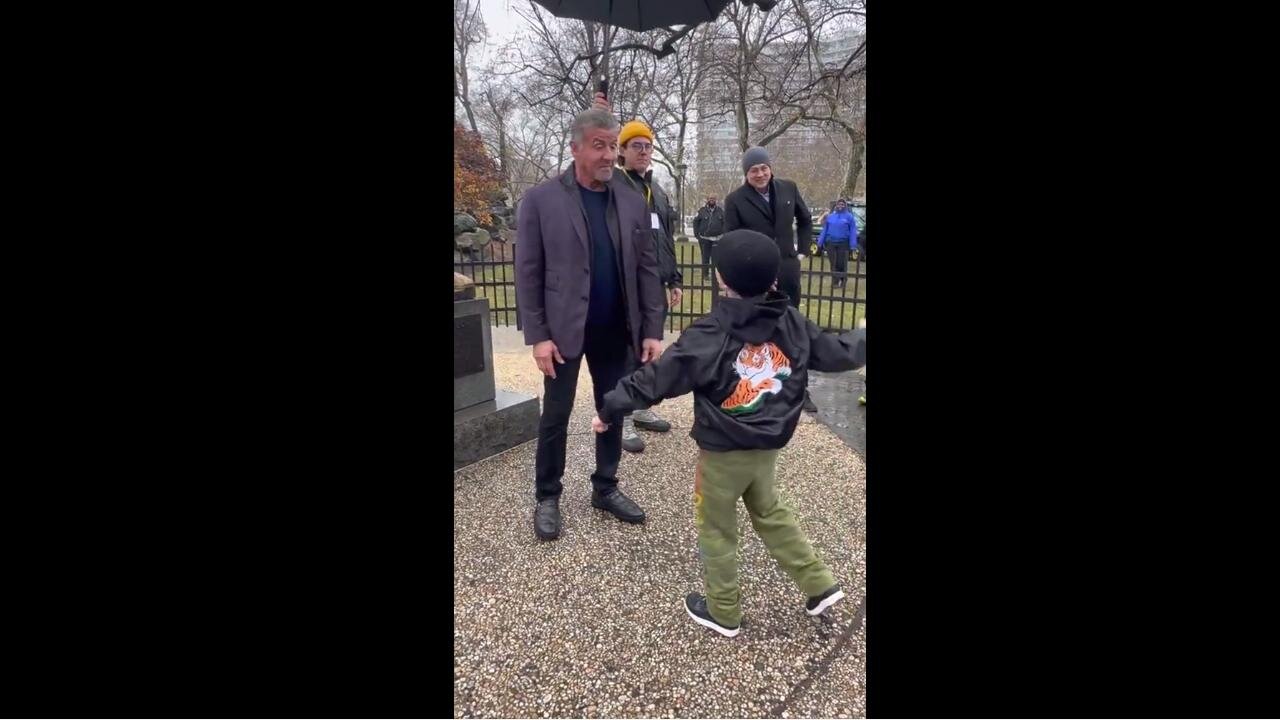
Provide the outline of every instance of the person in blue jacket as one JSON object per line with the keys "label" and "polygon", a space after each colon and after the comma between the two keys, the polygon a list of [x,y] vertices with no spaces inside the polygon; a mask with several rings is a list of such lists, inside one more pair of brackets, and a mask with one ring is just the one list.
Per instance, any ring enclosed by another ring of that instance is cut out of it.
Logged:
{"label": "person in blue jacket", "polygon": [[838,199],[833,210],[826,218],[817,241],[819,248],[824,248],[831,259],[834,273],[832,288],[842,287],[847,284],[847,268],[850,249],[857,241],[856,221],[853,214],[849,209],[844,199]]}

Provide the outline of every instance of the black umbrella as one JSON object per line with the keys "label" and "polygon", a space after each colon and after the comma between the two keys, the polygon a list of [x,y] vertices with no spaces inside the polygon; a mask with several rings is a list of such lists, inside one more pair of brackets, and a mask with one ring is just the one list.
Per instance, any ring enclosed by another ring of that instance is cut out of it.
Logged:
{"label": "black umbrella", "polygon": [[[558,17],[592,21],[637,31],[643,31],[676,25],[690,25],[714,20],[732,0],[533,0]],[[744,4],[757,6],[766,11],[775,6],[778,0],[738,0]]]}

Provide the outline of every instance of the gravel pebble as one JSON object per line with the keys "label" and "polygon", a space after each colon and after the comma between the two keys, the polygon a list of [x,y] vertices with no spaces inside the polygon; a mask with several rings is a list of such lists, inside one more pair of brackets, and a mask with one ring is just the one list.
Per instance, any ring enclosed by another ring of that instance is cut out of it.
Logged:
{"label": "gravel pebble", "polygon": [[[641,432],[648,446],[642,454],[624,454],[619,473],[620,486],[648,513],[645,525],[627,525],[589,506],[589,477],[594,464],[590,375],[582,368],[569,433],[566,467],[561,539],[540,543],[532,532],[534,441],[454,473],[455,589],[455,717],[865,717],[865,620],[846,638],[865,592],[865,470],[861,458],[807,413],[778,462],[778,488],[848,597],[819,619],[803,612],[804,596],[772,560],[740,509],[743,633],[728,640],[691,622],[682,608],[685,593],[703,591],[692,516],[692,475],[698,449],[687,434],[693,422],[690,396],[663,403],[654,410],[675,426],[668,434]],[[494,353],[497,387],[541,396],[542,380],[526,350]],[[495,338],[509,329],[494,328]]]}

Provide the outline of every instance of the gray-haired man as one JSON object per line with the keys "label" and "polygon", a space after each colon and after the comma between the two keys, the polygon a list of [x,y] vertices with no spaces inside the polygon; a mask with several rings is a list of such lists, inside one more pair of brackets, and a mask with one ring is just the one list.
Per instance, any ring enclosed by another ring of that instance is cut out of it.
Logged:
{"label": "gray-haired man", "polygon": [[[548,180],[525,193],[519,205],[516,256],[516,290],[526,344],[533,346],[533,358],[545,377],[535,470],[535,533],[542,539],[555,539],[560,533],[559,499],[566,458],[567,428],[575,397],[578,372],[584,356],[591,374],[597,411],[602,407],[603,395],[637,364],[655,360],[661,353],[664,294],[644,199],[635,192],[615,192],[610,183],[618,151],[618,123],[608,111],[594,108],[574,118],[570,143],[573,162],[560,177]],[[592,505],[630,523],[644,522],[641,508],[618,489],[616,474],[622,451],[620,426],[595,436],[596,471],[592,474]]]}

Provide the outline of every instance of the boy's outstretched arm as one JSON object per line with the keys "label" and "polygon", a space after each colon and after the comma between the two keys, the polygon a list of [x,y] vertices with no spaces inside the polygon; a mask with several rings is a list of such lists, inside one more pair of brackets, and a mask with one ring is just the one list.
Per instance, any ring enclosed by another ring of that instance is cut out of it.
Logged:
{"label": "boy's outstretched arm", "polygon": [[827,372],[835,372],[859,369],[866,364],[866,328],[860,328],[840,334],[822,332],[812,321],[806,321],[810,339],[810,367],[815,370]]}
{"label": "boy's outstretched arm", "polygon": [[[648,408],[661,400],[675,398],[693,391],[698,381],[699,373],[698,362],[689,350],[698,333],[690,328],[655,361],[643,366],[633,373],[621,379],[616,387],[604,395],[604,407],[597,418],[604,427],[620,420],[623,416],[634,411]],[[605,429],[593,423],[593,427],[599,432]]]}

